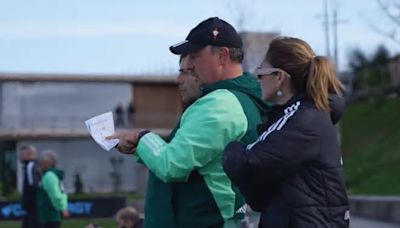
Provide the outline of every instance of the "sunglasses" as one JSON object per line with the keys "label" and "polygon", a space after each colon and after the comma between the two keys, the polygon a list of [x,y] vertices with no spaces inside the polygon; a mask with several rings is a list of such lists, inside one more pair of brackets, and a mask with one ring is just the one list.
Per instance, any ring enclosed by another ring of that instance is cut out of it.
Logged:
{"label": "sunglasses", "polygon": [[290,77],[290,75],[285,71],[279,68],[267,67],[266,68],[258,67],[255,72],[257,76],[258,79],[260,79],[264,76],[268,76],[273,75],[276,73],[281,72]]}

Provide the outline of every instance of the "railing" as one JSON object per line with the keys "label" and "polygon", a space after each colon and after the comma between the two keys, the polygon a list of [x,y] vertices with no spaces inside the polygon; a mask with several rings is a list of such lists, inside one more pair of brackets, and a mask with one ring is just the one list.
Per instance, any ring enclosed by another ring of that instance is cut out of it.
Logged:
{"label": "railing", "polygon": [[0,116],[0,131],[14,131],[18,130],[31,131],[31,132],[47,130],[47,131],[58,130],[67,130],[74,131],[76,130],[81,131],[85,129],[84,121],[89,118],[80,116],[38,116]]}
{"label": "railing", "polygon": [[[76,137],[74,138],[90,137],[84,122],[91,117],[73,116],[50,116],[0,116],[0,139],[7,138],[67,138]],[[172,115],[167,115],[163,117],[155,113],[147,115],[148,119],[153,124],[145,124],[145,126],[139,126],[125,125],[120,127],[116,127],[117,130],[123,128],[132,128],[136,127],[149,129],[163,136],[168,135],[172,127],[168,126],[164,126],[160,125],[160,121],[168,121],[176,125],[176,116]]]}

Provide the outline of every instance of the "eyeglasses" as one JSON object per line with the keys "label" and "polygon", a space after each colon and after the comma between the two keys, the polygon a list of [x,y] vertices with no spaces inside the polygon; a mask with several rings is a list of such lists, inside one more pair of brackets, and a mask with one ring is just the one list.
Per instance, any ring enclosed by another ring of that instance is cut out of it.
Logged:
{"label": "eyeglasses", "polygon": [[290,77],[290,74],[289,74],[285,71],[279,68],[268,67],[262,68],[264,67],[258,67],[256,70],[256,74],[258,79],[260,79],[264,76],[272,75],[279,72],[282,72],[289,77]]}

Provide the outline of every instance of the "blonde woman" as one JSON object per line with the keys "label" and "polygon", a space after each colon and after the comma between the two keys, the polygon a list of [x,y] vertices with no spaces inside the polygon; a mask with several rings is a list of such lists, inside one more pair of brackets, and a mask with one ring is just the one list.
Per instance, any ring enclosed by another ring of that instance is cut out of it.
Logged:
{"label": "blonde woman", "polygon": [[304,41],[296,38],[286,37],[280,37],[272,41],[264,60],[257,70],[257,74],[263,91],[264,99],[274,104],[268,115],[268,122],[260,126],[259,137],[254,143],[248,145],[238,142],[232,142],[224,149],[224,169],[234,184],[238,186],[248,203],[254,210],[262,212],[259,227],[321,228],[326,227],[348,227],[349,221],[349,209],[346,191],[341,152],[334,124],[338,121],[343,111],[344,103],[341,97],[342,85],[337,79],[332,65],[326,57],[316,56],[310,46]]}

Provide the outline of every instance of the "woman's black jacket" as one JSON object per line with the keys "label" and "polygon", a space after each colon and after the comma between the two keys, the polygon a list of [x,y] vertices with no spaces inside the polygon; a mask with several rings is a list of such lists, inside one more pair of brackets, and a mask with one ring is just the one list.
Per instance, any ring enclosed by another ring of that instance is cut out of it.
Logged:
{"label": "woman's black jacket", "polygon": [[239,142],[232,142],[225,148],[223,163],[224,170],[239,189],[252,209],[261,212],[260,227],[269,227],[278,228],[282,227],[305,228],[348,227],[349,219],[349,206],[346,191],[343,164],[337,131],[335,126],[344,110],[344,100],[336,96],[330,96],[330,113],[319,111],[311,100],[304,96],[299,96],[291,99],[286,105],[273,107],[269,113],[268,123],[261,126],[258,139],[254,144],[246,145]]}

